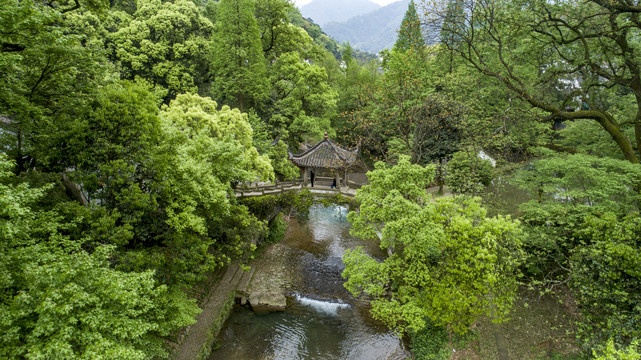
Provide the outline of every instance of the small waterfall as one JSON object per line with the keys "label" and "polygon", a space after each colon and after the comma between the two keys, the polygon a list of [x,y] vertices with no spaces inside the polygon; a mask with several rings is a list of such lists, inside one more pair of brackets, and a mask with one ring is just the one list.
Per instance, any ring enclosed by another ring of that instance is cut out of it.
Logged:
{"label": "small waterfall", "polygon": [[[352,303],[349,292],[344,288],[341,273],[344,268],[341,258],[347,249],[364,246],[368,254],[382,259],[384,255],[376,242],[365,242],[348,234],[350,225],[346,218],[348,211],[346,207],[315,205],[310,210],[309,220],[305,222],[292,221],[285,239],[280,244],[287,247],[289,259],[283,264],[282,273],[292,270],[291,287],[287,288],[290,305],[285,311],[259,315],[246,308],[237,308],[222,332],[223,336],[219,340],[222,347],[211,354],[209,360],[267,360],[338,359],[361,360],[404,360],[412,357],[395,333],[370,318],[367,306],[358,301]],[[272,264],[272,260],[266,256],[261,261]],[[275,261],[283,261],[272,253],[267,253],[274,256]]]}
{"label": "small waterfall", "polygon": [[350,308],[351,306],[348,304],[336,302],[330,302],[312,299],[297,294],[295,298],[301,304],[310,307],[316,311],[330,315],[338,315],[338,310]]}

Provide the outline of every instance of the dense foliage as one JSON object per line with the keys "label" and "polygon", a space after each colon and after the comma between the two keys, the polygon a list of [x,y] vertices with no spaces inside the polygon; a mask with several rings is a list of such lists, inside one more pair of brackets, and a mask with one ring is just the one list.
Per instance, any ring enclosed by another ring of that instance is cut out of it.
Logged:
{"label": "dense foliage", "polygon": [[463,151],[460,151],[453,154],[452,158],[447,165],[447,184],[454,193],[461,194],[468,194],[477,195],[487,186],[492,182],[494,168],[489,160],[480,158],[477,154]]}
{"label": "dense foliage", "polygon": [[576,299],[583,311],[584,320],[581,325],[582,337],[587,346],[593,347],[613,337],[620,345],[640,336],[639,329],[635,324],[639,318],[639,293],[635,290],[641,280],[638,272],[639,260],[639,186],[641,179],[641,167],[626,161],[577,154],[536,161],[517,174],[517,181],[536,197],[521,206],[521,218],[526,226],[528,236],[525,242],[528,256],[525,269],[530,277],[530,284],[546,291],[553,291],[560,285],[566,283],[575,291]]}
{"label": "dense foliage", "polygon": [[448,360],[450,355],[449,343],[449,338],[445,327],[441,326],[434,326],[429,324],[422,329],[412,333],[411,336],[411,347],[413,356],[417,360]]}
{"label": "dense foliage", "polygon": [[[329,201],[350,203],[353,234],[379,243],[389,256],[378,261],[355,249],[345,255],[346,287],[355,295],[368,294],[374,316],[398,331],[413,333],[415,353],[427,358],[440,356],[445,334],[464,332],[480,318],[507,321],[519,280],[530,289],[570,298],[578,313],[577,335],[586,354],[602,358],[638,358],[641,308],[640,240],[641,74],[639,1],[450,0],[432,4],[410,2],[395,45],[375,56],[334,41],[286,0],[62,0],[56,1],[0,0],[0,358],[74,358],[137,359],[166,358],[178,331],[193,322],[199,308],[186,294],[210,273],[233,260],[248,261],[255,247],[250,240],[270,235],[275,242],[285,231],[284,221],[265,222],[282,211],[304,217],[314,200],[309,192],[237,200],[233,190],[244,182],[294,179],[300,172],[286,157],[327,132],[345,145],[359,146],[364,166],[376,165],[353,202],[338,197]],[[476,155],[482,150],[497,160],[497,167],[521,168],[513,180],[531,197],[518,212],[519,221],[488,216],[478,196],[491,181],[494,169]],[[425,192],[437,172],[458,196],[435,200]]]}
{"label": "dense foliage", "polygon": [[520,255],[520,231],[517,223],[503,217],[489,218],[477,199],[464,197],[431,200],[424,189],[433,178],[433,168],[410,164],[408,157],[402,157],[397,165],[388,169],[383,163],[377,163],[376,169],[368,174],[370,184],[357,191],[356,199],[361,202],[360,211],[348,214],[354,235],[368,239],[380,238],[381,248],[387,250],[389,255],[382,263],[366,255],[361,248],[347,251],[344,260],[346,266],[343,275],[347,280],[344,286],[355,296],[365,294],[372,297],[372,315],[403,334],[406,330],[418,331],[424,327],[426,317],[436,325],[446,326],[457,332],[465,332],[471,323],[483,315],[492,317],[498,323],[507,317],[515,295]]}
{"label": "dense foliage", "polygon": [[[198,311],[194,301],[186,299],[184,294],[156,281],[154,270],[134,271],[121,271],[110,266],[118,247],[112,243],[89,246],[89,234],[74,235],[82,220],[78,218],[66,219],[61,203],[54,209],[46,211],[33,209],[53,186],[34,188],[25,183],[0,185],[0,270],[2,274],[0,309],[3,315],[0,324],[0,354],[7,359],[38,358],[64,358],[145,359],[167,355],[162,338],[181,327],[193,323],[193,317]],[[0,179],[7,182],[16,176],[10,172],[12,164],[2,157],[0,161]]]}

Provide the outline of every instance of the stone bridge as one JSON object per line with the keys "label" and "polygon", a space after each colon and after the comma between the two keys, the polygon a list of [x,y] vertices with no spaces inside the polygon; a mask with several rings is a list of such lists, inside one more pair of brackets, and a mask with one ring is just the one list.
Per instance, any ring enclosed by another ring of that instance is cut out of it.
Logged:
{"label": "stone bridge", "polygon": [[302,179],[297,179],[289,181],[270,183],[244,183],[237,186],[235,193],[237,198],[261,196],[266,195],[283,193],[289,191],[294,191],[298,192],[304,189],[309,190],[313,195],[324,196],[332,196],[339,194],[352,198],[355,196],[356,190],[362,186],[349,180],[346,185],[338,188],[332,188],[333,178],[325,177],[317,177],[313,187],[309,184],[305,185]]}

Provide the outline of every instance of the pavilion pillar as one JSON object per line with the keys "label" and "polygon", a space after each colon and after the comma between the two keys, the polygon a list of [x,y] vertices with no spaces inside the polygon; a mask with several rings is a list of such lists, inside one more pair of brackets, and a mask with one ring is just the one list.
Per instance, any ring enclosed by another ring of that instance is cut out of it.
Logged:
{"label": "pavilion pillar", "polygon": [[304,167],[305,168],[300,168],[301,172],[302,172],[303,182],[303,186],[307,186],[308,182],[308,168]]}

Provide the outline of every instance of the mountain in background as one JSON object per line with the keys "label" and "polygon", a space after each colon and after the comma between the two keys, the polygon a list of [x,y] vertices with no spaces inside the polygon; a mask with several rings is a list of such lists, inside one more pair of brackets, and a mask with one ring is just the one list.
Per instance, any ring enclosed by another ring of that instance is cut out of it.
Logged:
{"label": "mountain in background", "polygon": [[349,42],[352,47],[361,50],[376,53],[385,48],[391,49],[397,38],[399,28],[405,13],[407,11],[410,0],[402,0],[380,8],[369,13],[351,18],[343,22],[331,22],[324,25],[323,30],[330,36],[340,43]]}
{"label": "mountain in background", "polygon": [[[324,48],[333,54],[336,59],[341,60],[343,55],[344,47],[322,31],[321,27],[308,18],[303,18],[298,8],[294,7],[287,14],[289,21],[294,25],[304,29],[313,40],[317,44]],[[361,64],[365,64],[377,58],[375,54],[366,52],[353,48],[352,51],[352,58],[360,62]]]}
{"label": "mountain in background", "polygon": [[301,13],[306,18],[310,18],[316,23],[322,26],[330,22],[343,22],[353,17],[371,12],[382,7],[381,6],[368,0],[315,0],[299,8]]}

